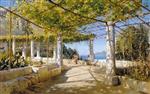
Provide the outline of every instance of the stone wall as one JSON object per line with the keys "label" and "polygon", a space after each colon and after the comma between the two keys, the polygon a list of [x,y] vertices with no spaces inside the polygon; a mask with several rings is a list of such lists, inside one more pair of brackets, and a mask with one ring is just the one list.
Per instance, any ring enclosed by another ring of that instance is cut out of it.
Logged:
{"label": "stone wall", "polygon": [[32,73],[32,68],[30,67],[23,67],[25,68],[20,68],[12,69],[8,70],[0,71],[0,82],[9,80],[19,77],[27,75]]}
{"label": "stone wall", "polygon": [[[0,78],[3,74],[6,78],[5,79],[3,78],[0,83],[0,94],[11,94],[13,92],[17,91],[21,91],[29,87],[30,86],[40,82],[45,81],[51,78],[60,74],[61,74],[61,70],[62,72],[61,68],[57,68],[59,67],[52,65],[54,66],[50,65],[44,65],[46,66],[38,67],[33,67],[18,69],[6,71],[2,71],[4,72],[8,75],[6,76],[6,75],[1,73],[1,74]],[[28,69],[31,71],[26,72],[26,68],[27,69]],[[20,72],[23,72],[21,75]],[[8,73],[9,74],[11,75],[9,77]],[[9,78],[14,77],[11,79]],[[30,70],[32,69],[34,69],[34,70]],[[30,72],[33,71],[32,73]],[[12,76],[13,75],[14,75],[16,76]],[[25,71],[23,71],[24,69]],[[16,72],[16,75],[15,74]]]}
{"label": "stone wall", "polygon": [[140,92],[144,92],[141,94],[150,94],[150,82],[142,81],[137,80],[129,78],[130,77],[123,77],[122,75],[121,80],[123,87],[127,88],[131,88]]}
{"label": "stone wall", "polygon": [[[136,65],[136,62],[128,61],[123,61],[117,60],[116,63],[116,67],[119,68],[123,68],[130,67]],[[108,63],[104,62],[102,62],[98,61],[97,63],[96,61],[96,65],[102,67],[106,67]]]}

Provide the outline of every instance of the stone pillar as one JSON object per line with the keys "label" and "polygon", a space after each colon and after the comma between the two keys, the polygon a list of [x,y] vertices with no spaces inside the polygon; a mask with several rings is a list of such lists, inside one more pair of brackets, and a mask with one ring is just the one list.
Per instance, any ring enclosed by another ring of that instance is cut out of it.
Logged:
{"label": "stone pillar", "polygon": [[63,63],[62,56],[63,52],[62,47],[62,35],[59,33],[57,37],[57,63],[59,67],[61,67]]}
{"label": "stone pillar", "polygon": [[109,21],[108,23],[107,21],[106,30],[107,34],[106,39],[106,47],[107,51],[106,56],[106,64],[107,62],[106,73],[108,75],[115,75],[115,35],[114,26],[113,22]]}
{"label": "stone pillar", "polygon": [[30,54],[31,52],[31,58],[34,58],[34,42],[35,41],[31,40],[31,45],[30,43],[31,49]]}
{"label": "stone pillar", "polygon": [[13,38],[12,43],[12,51],[14,56],[16,52],[15,48],[16,50],[16,42],[15,38]]}
{"label": "stone pillar", "polygon": [[91,38],[90,37],[89,44],[89,56],[90,62],[94,62],[94,53],[93,44],[93,40],[95,39]]}
{"label": "stone pillar", "polygon": [[149,46],[148,51],[148,55],[147,59],[150,63],[150,29],[149,27],[148,38]]}
{"label": "stone pillar", "polygon": [[120,83],[120,80],[118,76],[116,76],[116,71],[115,56],[115,35],[114,26],[113,22],[109,21],[108,23],[107,21],[106,28],[107,33],[106,40],[106,50],[107,48],[106,57],[106,64],[107,62],[106,71],[106,82],[105,82],[106,84],[115,86],[120,85],[121,81]]}
{"label": "stone pillar", "polygon": [[24,43],[22,50],[22,55],[24,58],[25,60],[26,58],[26,45]]}
{"label": "stone pillar", "polygon": [[40,58],[40,42],[38,42],[37,45],[37,56],[35,57]]}
{"label": "stone pillar", "polygon": [[[56,64],[56,60],[57,60],[57,47],[55,46],[53,47],[53,59]],[[54,44],[55,45],[55,44]]]}

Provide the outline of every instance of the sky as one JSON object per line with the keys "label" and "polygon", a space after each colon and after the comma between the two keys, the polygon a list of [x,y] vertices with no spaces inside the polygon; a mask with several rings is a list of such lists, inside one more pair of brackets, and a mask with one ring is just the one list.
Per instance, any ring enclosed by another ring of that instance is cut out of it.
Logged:
{"label": "sky", "polygon": [[[65,44],[66,46],[72,48],[72,49],[76,49],[80,55],[88,55],[89,53],[89,45],[88,41],[84,41],[80,42],[70,43]],[[101,37],[94,39],[94,53],[103,52],[101,51],[106,51],[106,39],[104,37]],[[98,23],[96,23],[89,26],[93,28],[91,29],[86,30],[89,31],[87,30],[91,31],[95,31],[93,32],[98,35],[103,34],[105,33],[105,29],[104,27],[98,27],[96,26],[100,24]],[[0,0],[0,5],[5,6],[11,6],[15,3],[12,2],[11,4],[10,1],[17,1],[15,0]],[[143,4],[145,4],[149,6],[150,9],[150,0],[143,0]],[[130,23],[138,22],[138,20],[136,19],[132,19],[127,22]],[[147,19],[149,19],[150,19],[150,15],[146,16],[145,17],[145,21],[147,21]],[[103,30],[100,30],[100,28],[104,28]],[[120,22],[119,25],[121,25]],[[150,20],[148,20],[149,21],[150,21]]]}
{"label": "sky", "polygon": [[[66,44],[66,46],[77,50],[78,51],[80,55],[88,55],[89,53],[89,41],[84,41],[80,42],[70,43]],[[94,53],[105,51],[106,51],[105,44],[106,46],[106,42],[105,38],[97,38],[99,39],[94,39],[94,46],[93,44],[94,48]]]}
{"label": "sky", "polygon": [[0,0],[0,5],[4,6],[8,6],[6,7],[14,5],[14,2],[11,1],[17,1],[15,0]]}

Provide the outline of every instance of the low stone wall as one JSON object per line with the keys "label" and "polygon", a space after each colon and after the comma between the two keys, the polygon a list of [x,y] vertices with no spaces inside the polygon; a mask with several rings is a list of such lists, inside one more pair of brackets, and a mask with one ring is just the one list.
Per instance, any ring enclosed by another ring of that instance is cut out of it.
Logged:
{"label": "low stone wall", "polygon": [[12,69],[8,70],[0,71],[0,82],[9,80],[19,77],[27,75],[32,73],[32,68],[30,67],[23,67],[25,68],[20,68]]}
{"label": "low stone wall", "polygon": [[121,77],[121,81],[123,86],[127,88],[131,88],[140,92],[144,92],[141,94],[150,94],[150,82],[141,81],[133,79],[126,77]]}
{"label": "low stone wall", "polygon": [[[116,63],[116,67],[119,68],[125,68],[129,67],[137,65],[136,64],[136,62],[128,61],[121,61],[117,60]],[[106,67],[108,63],[104,62],[96,62],[96,65],[102,67]]]}
{"label": "low stone wall", "polygon": [[[40,82],[45,81],[51,78],[52,77],[56,76],[62,73],[60,72],[62,71],[61,68],[53,67],[50,66],[52,65],[47,65],[45,66],[44,66],[37,68],[36,72],[34,73],[29,74],[25,76],[20,77],[16,76],[16,77],[19,77],[11,80],[10,80],[2,82],[0,82],[0,94],[11,94],[12,92],[21,91],[29,87],[30,86]],[[23,72],[22,70],[21,72]]]}

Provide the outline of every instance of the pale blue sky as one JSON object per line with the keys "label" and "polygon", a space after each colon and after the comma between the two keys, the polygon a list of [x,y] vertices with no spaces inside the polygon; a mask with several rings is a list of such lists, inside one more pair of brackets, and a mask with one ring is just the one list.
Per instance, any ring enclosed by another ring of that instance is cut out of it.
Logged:
{"label": "pale blue sky", "polygon": [[15,2],[16,1],[18,0],[0,0],[0,5],[7,6],[13,6]]}
{"label": "pale blue sky", "polygon": [[[87,41],[81,41],[83,42],[69,43],[65,46],[78,50],[76,51],[78,51],[80,55],[88,55],[89,53],[89,42]],[[106,42],[107,41],[103,38],[97,38],[99,39],[94,39],[94,51],[95,53],[100,52],[106,50],[105,48]]]}

